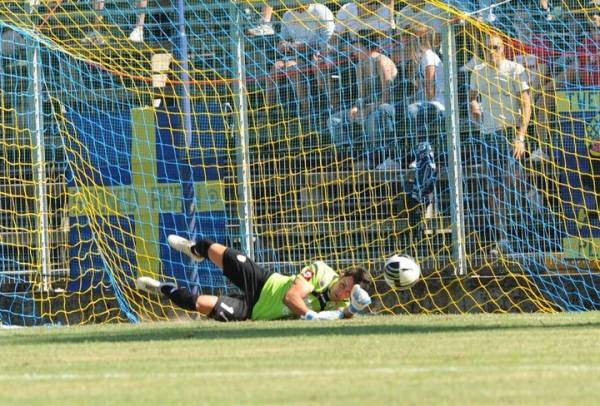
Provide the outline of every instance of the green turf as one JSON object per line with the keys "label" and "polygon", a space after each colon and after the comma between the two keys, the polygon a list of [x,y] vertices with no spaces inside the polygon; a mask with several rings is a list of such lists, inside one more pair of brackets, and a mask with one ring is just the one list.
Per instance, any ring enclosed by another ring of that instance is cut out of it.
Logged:
{"label": "green turf", "polygon": [[574,404],[597,403],[600,395],[600,312],[575,314],[533,315],[486,315],[366,317],[349,321],[327,322],[250,322],[234,324],[219,324],[203,320],[191,323],[173,323],[0,330],[0,404],[213,404],[359,404],[482,404],[565,403]]}

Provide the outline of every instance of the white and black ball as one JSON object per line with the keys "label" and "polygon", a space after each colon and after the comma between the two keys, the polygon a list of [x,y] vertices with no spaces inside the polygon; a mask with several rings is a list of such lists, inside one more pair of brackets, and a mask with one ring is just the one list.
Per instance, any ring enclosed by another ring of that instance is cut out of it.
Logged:
{"label": "white and black ball", "polygon": [[405,254],[395,254],[386,260],[384,267],[384,278],[386,282],[391,288],[399,290],[409,289],[417,283],[421,275],[421,269],[419,264],[411,257]]}

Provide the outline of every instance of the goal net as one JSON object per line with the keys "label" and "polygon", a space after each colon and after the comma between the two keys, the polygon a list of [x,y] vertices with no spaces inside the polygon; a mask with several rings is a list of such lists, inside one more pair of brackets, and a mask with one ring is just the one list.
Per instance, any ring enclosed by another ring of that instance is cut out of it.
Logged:
{"label": "goal net", "polygon": [[[261,1],[113,1],[31,0],[0,3],[0,325],[76,324],[194,316],[135,289],[133,281],[144,274],[207,294],[227,294],[234,289],[210,261],[194,263],[168,247],[166,236],[205,237],[246,252],[261,266],[292,275],[312,261],[322,260],[341,271],[355,264],[367,267],[373,279],[371,313],[420,313],[574,311],[598,308],[600,144],[600,9],[596,1],[517,1],[359,1],[303,2],[297,0]],[[422,266],[422,280],[410,290],[394,291],[383,281],[382,266],[386,258],[397,253],[411,254]]]}

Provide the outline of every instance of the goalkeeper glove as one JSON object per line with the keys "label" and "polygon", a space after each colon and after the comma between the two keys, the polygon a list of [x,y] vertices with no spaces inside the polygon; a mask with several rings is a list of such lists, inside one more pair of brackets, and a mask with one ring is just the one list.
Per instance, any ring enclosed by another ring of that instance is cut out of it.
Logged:
{"label": "goalkeeper glove", "polygon": [[314,311],[310,310],[303,316],[303,320],[335,320],[344,318],[343,312],[341,310],[329,311],[322,311],[318,313]]}
{"label": "goalkeeper glove", "polygon": [[357,284],[355,284],[351,292],[351,303],[347,308],[349,312],[353,314],[357,313],[365,308],[370,305],[372,301],[367,291],[362,288]]}
{"label": "goalkeeper glove", "polygon": [[309,320],[307,321],[316,320],[317,318],[317,313],[314,311],[310,310],[305,313],[305,315],[301,317],[304,320]]}

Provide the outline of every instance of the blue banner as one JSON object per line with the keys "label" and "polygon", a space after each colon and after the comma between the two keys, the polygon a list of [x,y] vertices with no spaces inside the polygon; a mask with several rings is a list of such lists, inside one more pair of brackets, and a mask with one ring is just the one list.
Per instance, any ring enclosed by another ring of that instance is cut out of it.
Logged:
{"label": "blue banner", "polygon": [[135,271],[165,280],[174,280],[181,285],[199,285],[213,288],[224,286],[221,273],[206,261],[200,266],[192,264],[178,253],[170,250],[166,241],[169,234],[177,234],[190,238],[198,235],[225,242],[226,219],[222,179],[229,167],[223,118],[217,105],[197,105],[195,111],[191,145],[186,145],[186,138],[181,125],[181,115],[178,111],[141,108],[108,113],[99,111],[68,111],[69,131],[65,142],[70,166],[69,180],[70,256],[71,290],[82,290],[108,283],[105,272],[137,278]]}

